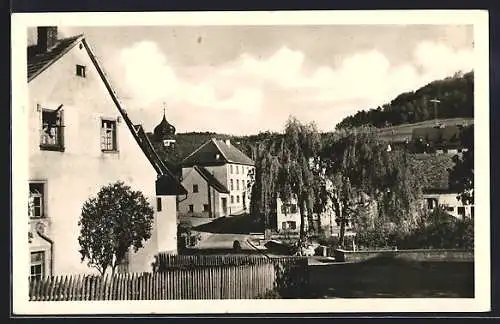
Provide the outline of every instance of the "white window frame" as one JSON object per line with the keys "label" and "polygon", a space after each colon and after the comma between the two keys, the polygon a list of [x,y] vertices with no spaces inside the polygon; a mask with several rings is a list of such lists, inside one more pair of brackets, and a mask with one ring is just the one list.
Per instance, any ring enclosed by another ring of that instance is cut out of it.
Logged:
{"label": "white window frame", "polygon": [[[100,147],[102,152],[118,152],[118,130],[117,132],[118,124],[118,120],[115,118],[103,118],[103,116],[100,120]],[[111,144],[109,141],[110,139],[107,130],[111,130]],[[107,127],[106,123],[110,123],[114,127]]]}
{"label": "white window frame", "polygon": [[[45,277],[46,267],[46,257],[47,255],[45,251],[41,250],[39,251],[32,251],[30,254],[30,279],[41,279]],[[33,274],[33,268],[37,266],[40,266],[40,270],[41,269],[39,274]],[[33,255],[37,255],[35,254],[41,255],[41,260],[37,260],[33,261]]]}
{"label": "white window frame", "polygon": [[[28,212],[30,219],[42,219],[47,217],[47,188],[46,181],[29,181],[29,205],[28,203],[29,210]],[[40,185],[42,188],[42,193],[35,193],[33,196],[31,189],[31,185]],[[40,198],[41,203],[40,206],[35,206],[33,201],[36,197]],[[34,207],[40,208],[40,215],[35,217],[34,211]]]}

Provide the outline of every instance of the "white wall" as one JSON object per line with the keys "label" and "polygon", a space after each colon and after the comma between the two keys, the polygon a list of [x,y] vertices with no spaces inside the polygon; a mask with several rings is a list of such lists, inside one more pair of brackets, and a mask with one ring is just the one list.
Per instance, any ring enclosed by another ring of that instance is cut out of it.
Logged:
{"label": "white wall", "polygon": [[[233,202],[235,203],[231,204],[231,198],[229,198],[229,205],[231,208],[231,213],[239,213],[244,211],[243,194],[246,196],[245,200],[246,210],[248,211],[250,207],[250,191],[246,189],[248,183],[250,179],[248,175],[249,171],[254,169],[254,166],[243,165],[237,164],[226,164],[226,168],[227,176],[223,183],[227,183],[227,187],[230,191],[230,197],[233,196]],[[233,186],[231,189],[231,178],[233,181]],[[239,204],[236,200],[239,195]],[[239,180],[239,190],[237,185]],[[245,184],[243,187],[243,180]]]}
{"label": "white wall", "polygon": [[[204,211],[204,204],[209,204],[208,197],[208,193],[209,187],[205,179],[192,167],[183,168],[183,177],[182,184],[188,192],[188,196],[180,196],[179,209],[179,213],[183,215],[197,215],[205,217],[209,217],[209,213]],[[228,213],[229,211],[229,199],[227,194],[220,193],[210,186],[210,198],[211,202],[210,207],[213,213],[212,217],[228,216],[223,213],[221,199],[225,196],[228,202]],[[218,171],[219,176],[223,176],[224,174],[221,167],[206,167],[206,169],[212,172]],[[198,193],[193,192],[193,185],[198,185]],[[194,213],[189,213],[189,205],[193,205]]]}
{"label": "white wall", "polygon": [[[79,232],[78,222],[83,202],[98,192],[101,187],[121,179],[135,190],[141,190],[155,208],[155,185],[156,173],[130,132],[122,118],[117,127],[118,153],[102,153],[100,147],[100,117],[117,118],[120,114],[107,92],[97,72],[86,53],[85,48],[77,46],[29,83],[29,125],[26,130],[29,137],[29,180],[46,180],[47,211],[50,223],[47,235],[55,241],[54,250],[54,274],[70,273],[95,272],[80,262],[79,245],[77,239]],[[41,112],[37,111],[37,104],[53,109],[63,103],[64,117],[64,140],[65,152],[42,151],[39,147]],[[87,66],[86,78],[75,76],[76,64]],[[155,234],[143,252],[156,250],[156,236]],[[175,197],[168,198],[175,203]],[[170,215],[170,219],[175,219],[175,215]],[[37,249],[32,245],[31,250]]]}
{"label": "white wall", "polygon": [[423,195],[424,201],[424,205],[427,209],[427,199],[437,199],[438,205],[442,205],[443,207],[447,207],[450,209],[447,209],[448,213],[458,218],[463,218],[458,212],[458,207],[463,207],[465,210],[465,217],[470,218],[472,214],[472,210],[473,206],[468,205],[464,205],[461,201],[457,200],[457,193],[447,193],[431,194],[427,193]]}

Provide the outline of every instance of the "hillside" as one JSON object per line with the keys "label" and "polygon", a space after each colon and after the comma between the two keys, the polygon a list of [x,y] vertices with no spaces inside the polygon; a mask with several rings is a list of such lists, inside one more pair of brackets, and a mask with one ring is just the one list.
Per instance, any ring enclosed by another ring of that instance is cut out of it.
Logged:
{"label": "hillside", "polygon": [[[458,73],[451,77],[434,81],[414,91],[406,92],[399,95],[390,102],[382,106],[366,110],[362,110],[353,115],[345,117],[336,127],[337,129],[358,127],[365,125],[371,125],[378,128],[433,120],[435,118],[439,119],[462,118],[473,118],[474,86],[474,75],[472,71],[465,74]],[[436,98],[441,102],[435,105],[431,100]]]}
{"label": "hillside", "polygon": [[403,142],[406,140],[411,141],[412,135],[414,129],[434,127],[437,123],[444,126],[467,125],[474,125],[474,118],[451,118],[449,119],[445,119],[431,120],[410,124],[405,124],[389,127],[380,128],[376,130],[376,132],[380,139],[390,142]]}

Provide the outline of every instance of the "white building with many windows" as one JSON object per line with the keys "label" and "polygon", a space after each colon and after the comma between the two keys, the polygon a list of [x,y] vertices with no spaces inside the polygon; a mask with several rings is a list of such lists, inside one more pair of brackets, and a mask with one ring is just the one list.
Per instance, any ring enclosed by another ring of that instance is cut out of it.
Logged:
{"label": "white building with many windows", "polygon": [[211,139],[202,145],[183,160],[182,165],[182,184],[188,191],[188,196],[179,198],[179,213],[186,215],[201,215],[207,217],[216,217],[240,214],[248,211],[250,204],[250,191],[249,187],[250,175],[255,170],[254,162],[228,140]]}
{"label": "white building with many windows", "polygon": [[185,193],[184,188],[156,154],[142,127],[133,123],[120,103],[104,72],[83,35],[59,39],[57,27],[40,27],[29,32],[34,37],[28,44],[27,80],[29,97],[27,101],[28,125],[29,185],[29,251],[31,255],[31,276],[38,277],[52,275],[96,272],[80,260],[78,237],[80,230],[78,224],[83,203],[89,198],[96,195],[101,187],[120,180],[135,190],[141,191],[155,209],[155,213],[152,237],[139,252],[129,254],[129,271],[150,271],[154,255],[159,252],[176,252],[176,196]]}

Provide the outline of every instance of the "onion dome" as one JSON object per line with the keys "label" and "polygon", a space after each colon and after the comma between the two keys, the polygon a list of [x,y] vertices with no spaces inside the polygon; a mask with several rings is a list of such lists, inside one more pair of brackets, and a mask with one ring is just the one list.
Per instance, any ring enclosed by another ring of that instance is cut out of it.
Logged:
{"label": "onion dome", "polygon": [[169,123],[166,119],[165,114],[165,109],[162,121],[155,127],[153,133],[154,133],[154,137],[158,140],[162,140],[168,138],[170,138],[175,134],[176,130],[174,126]]}

